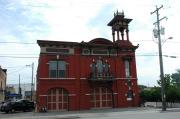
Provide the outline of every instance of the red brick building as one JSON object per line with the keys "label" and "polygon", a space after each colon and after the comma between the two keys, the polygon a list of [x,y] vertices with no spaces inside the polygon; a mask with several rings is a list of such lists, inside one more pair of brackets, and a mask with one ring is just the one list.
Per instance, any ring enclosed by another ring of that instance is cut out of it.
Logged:
{"label": "red brick building", "polygon": [[44,107],[51,111],[56,110],[81,110],[97,108],[116,108],[138,106],[139,100],[138,88],[137,83],[136,65],[135,56],[135,50],[139,47],[133,45],[129,40],[129,34],[128,25],[132,19],[128,19],[124,17],[124,13],[118,12],[114,14],[114,18],[107,25],[112,27],[112,41],[104,38],[96,38],[87,42],[75,42],[53,41],[38,40],[37,42],[39,45],[41,50],[40,53],[38,69],[37,74],[37,109],[39,110]]}

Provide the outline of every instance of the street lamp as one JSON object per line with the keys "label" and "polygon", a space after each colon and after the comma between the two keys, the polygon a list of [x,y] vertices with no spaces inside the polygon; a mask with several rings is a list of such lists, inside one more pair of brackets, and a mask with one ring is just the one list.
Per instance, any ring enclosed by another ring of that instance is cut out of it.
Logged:
{"label": "street lamp", "polygon": [[177,56],[174,56],[164,55],[162,56],[173,58],[177,58]]}
{"label": "street lamp", "polygon": [[162,40],[162,45],[168,40],[170,40],[174,38],[172,37],[168,37],[168,38],[163,41]]}
{"label": "street lamp", "polygon": [[31,102],[33,100],[32,96],[33,98],[33,87],[34,89],[33,84],[33,78],[34,66],[34,61],[32,64],[28,65],[25,66],[30,66],[32,69],[32,73],[31,86]]}

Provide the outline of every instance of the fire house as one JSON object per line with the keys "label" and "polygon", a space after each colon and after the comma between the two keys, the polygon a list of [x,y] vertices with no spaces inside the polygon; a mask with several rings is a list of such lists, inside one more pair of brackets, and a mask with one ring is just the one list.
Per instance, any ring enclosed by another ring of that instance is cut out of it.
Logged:
{"label": "fire house", "polygon": [[123,12],[114,13],[113,19],[107,24],[112,28],[112,41],[104,38],[97,38],[93,39],[88,42],[74,42],[56,41],[38,40],[37,42],[40,47],[40,51],[39,62],[37,72],[37,108],[39,111],[43,108],[45,108],[49,111],[74,110],[82,110],[102,108],[110,108],[133,107],[138,106],[139,102],[139,98],[137,82],[136,64],[135,55],[135,50],[139,47],[132,44],[129,39],[129,31],[128,26],[132,19],[125,18]]}

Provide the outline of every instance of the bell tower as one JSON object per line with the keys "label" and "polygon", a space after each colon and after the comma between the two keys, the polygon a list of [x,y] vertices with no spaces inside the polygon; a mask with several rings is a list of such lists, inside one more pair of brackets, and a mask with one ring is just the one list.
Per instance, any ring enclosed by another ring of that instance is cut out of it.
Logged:
{"label": "bell tower", "polygon": [[[109,24],[107,25],[112,27],[112,31],[113,41],[114,43],[116,40],[128,40],[129,42],[129,32],[128,25],[132,20],[133,19],[124,18],[124,13],[123,11],[121,12],[116,11],[118,12],[114,13],[114,18],[108,23]],[[124,33],[126,33],[125,36],[126,34],[126,39],[124,37]],[[120,35],[121,33],[121,37]]]}

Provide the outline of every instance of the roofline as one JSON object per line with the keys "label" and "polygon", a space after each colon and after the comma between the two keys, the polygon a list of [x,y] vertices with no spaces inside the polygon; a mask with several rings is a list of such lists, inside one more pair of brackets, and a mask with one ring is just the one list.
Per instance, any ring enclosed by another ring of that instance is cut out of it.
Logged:
{"label": "roofline", "polygon": [[48,44],[49,45],[77,45],[80,43],[76,42],[62,41],[58,41],[44,40],[37,40],[37,44],[40,46]]}

